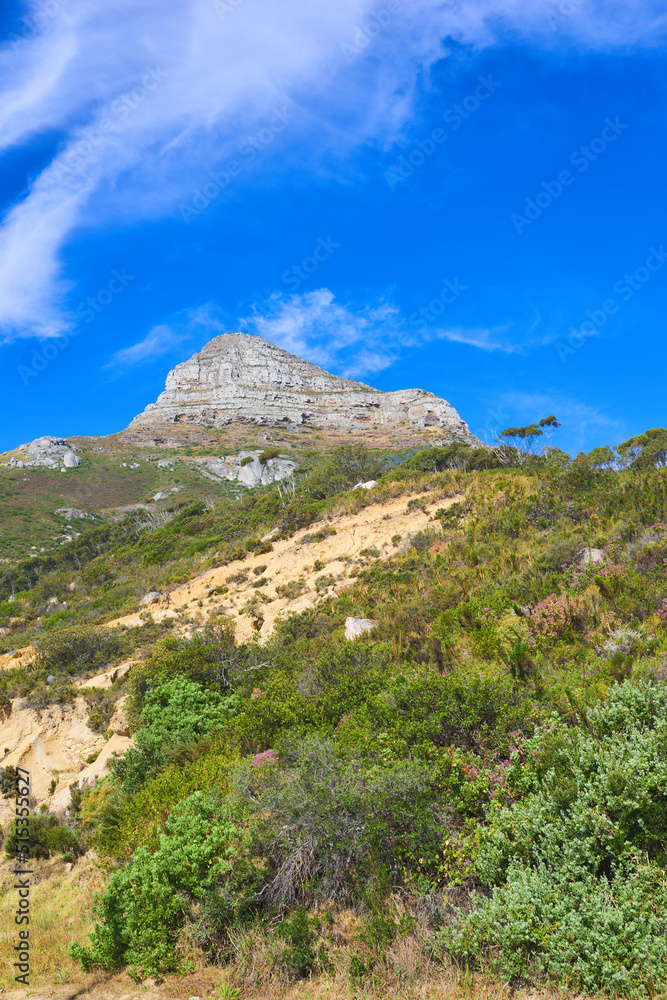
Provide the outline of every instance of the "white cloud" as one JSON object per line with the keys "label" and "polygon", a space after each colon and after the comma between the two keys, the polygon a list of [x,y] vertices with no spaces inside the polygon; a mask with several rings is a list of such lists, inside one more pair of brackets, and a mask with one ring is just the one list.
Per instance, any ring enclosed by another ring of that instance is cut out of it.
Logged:
{"label": "white cloud", "polygon": [[143,340],[129,347],[117,351],[105,367],[109,368],[116,367],[130,367],[150,361],[162,356],[186,339],[184,335],[176,333],[169,325],[157,325],[152,328]]}
{"label": "white cloud", "polygon": [[312,292],[286,297],[275,294],[268,301],[255,305],[252,315],[240,319],[243,331],[257,335],[296,355],[326,368],[334,368],[344,376],[354,378],[386,368],[396,360],[402,339],[402,322],[397,308],[384,301],[358,310],[336,303],[333,294],[329,289],[321,288]]}
{"label": "white cloud", "polygon": [[500,335],[504,332],[505,326],[492,329],[450,329],[434,331],[433,336],[453,342],[462,344],[490,352],[499,351],[505,353],[525,353],[524,345],[513,343],[507,340],[503,340]]}
{"label": "white cloud", "polygon": [[[451,328],[411,330],[397,307],[385,300],[359,309],[336,302],[333,293],[325,287],[312,292],[287,296],[276,293],[266,301],[255,304],[252,314],[238,321],[244,331],[258,335],[292,353],[324,367],[334,368],[339,374],[353,378],[380,371],[392,365],[399,357],[402,350],[418,347],[434,340],[446,340],[486,351],[499,351],[505,353],[525,353],[523,345],[512,342],[506,335],[506,325],[491,329],[471,328]],[[190,317],[198,315],[203,325],[213,336],[227,331],[224,324],[213,318],[210,309],[191,311]]]}
{"label": "white cloud", "polygon": [[416,85],[445,51],[441,40],[451,38],[478,48],[519,32],[547,46],[563,41],[601,48],[613,45],[657,44],[664,38],[666,15],[657,0],[589,0],[551,27],[547,15],[563,6],[550,0],[470,0],[453,4],[438,0],[405,0],[399,13],[378,33],[371,17],[386,7],[374,0],[243,0],[233,5],[221,0],[66,0],[50,0],[49,5],[31,3],[36,13],[41,11],[39,31],[17,44],[5,44],[0,51],[0,152],[55,128],[63,131],[62,147],[19,202],[9,209],[0,229],[0,326],[8,336],[56,334],[68,320],[62,306],[70,286],[63,281],[62,251],[76,231],[173,214],[213,169],[238,152],[238,142],[267,125],[274,108],[286,105],[298,112],[289,127],[289,137],[300,137],[300,155],[316,158],[325,146],[343,151],[370,139],[386,146],[397,138],[409,117]]}

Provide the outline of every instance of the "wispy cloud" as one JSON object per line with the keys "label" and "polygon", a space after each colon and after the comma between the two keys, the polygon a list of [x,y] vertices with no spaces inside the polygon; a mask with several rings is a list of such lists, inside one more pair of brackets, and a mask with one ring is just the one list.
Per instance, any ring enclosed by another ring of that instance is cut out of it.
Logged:
{"label": "wispy cloud", "polygon": [[465,345],[489,352],[499,351],[503,353],[525,353],[525,344],[515,343],[507,339],[503,339],[502,334],[506,331],[506,326],[489,329],[464,329],[460,328],[439,330],[433,331],[432,336],[438,338]]}
{"label": "wispy cloud", "polygon": [[286,297],[276,293],[266,301],[255,305],[252,313],[240,320],[240,326],[246,332],[258,335],[292,353],[324,367],[334,368],[346,377],[357,377],[386,368],[396,360],[402,341],[402,321],[398,309],[385,301],[358,309],[337,303],[332,292],[325,287],[312,292]]}
{"label": "wispy cloud", "polygon": [[[483,351],[519,354],[542,344],[529,339],[526,343],[511,338],[508,324],[490,328],[435,328],[414,332],[395,305],[386,299],[358,308],[336,302],[333,292],[325,287],[312,292],[287,296],[277,292],[267,300],[255,304],[251,314],[238,321],[244,331],[261,336],[288,351],[324,367],[331,367],[344,376],[356,378],[385,369],[397,361],[403,350],[418,348],[437,340],[445,340]],[[223,325],[208,308],[190,314],[197,315],[213,336],[226,331]]]}
{"label": "wispy cloud", "polygon": [[386,146],[398,139],[410,116],[418,81],[445,52],[442,39],[450,38],[476,48],[494,44],[509,32],[519,32],[540,44],[554,45],[560,39],[598,48],[656,43],[664,38],[667,16],[658,0],[589,0],[565,20],[556,37],[547,18],[554,0],[469,0],[455,4],[434,0],[413,0],[350,61],[349,46],[377,6],[374,0],[283,0],[241,0],[221,19],[213,0],[104,0],[54,0],[57,10],[18,46],[7,42],[0,50],[0,152],[56,128],[64,134],[61,148],[23,196],[9,208],[0,227],[0,327],[8,337],[56,334],[68,324],[68,294],[79,275],[65,275],[62,252],[76,231],[101,229],[108,221],[132,223],[172,215],[211,168],[238,152],[238,144],[254,129],[260,128],[277,103],[287,101],[302,112],[288,135],[316,166],[319,155],[334,144],[341,153],[370,140]]}
{"label": "wispy cloud", "polygon": [[186,339],[186,335],[177,332],[167,325],[158,325],[153,327],[143,339],[135,344],[117,351],[104,368],[126,368],[152,361],[166,354]]}

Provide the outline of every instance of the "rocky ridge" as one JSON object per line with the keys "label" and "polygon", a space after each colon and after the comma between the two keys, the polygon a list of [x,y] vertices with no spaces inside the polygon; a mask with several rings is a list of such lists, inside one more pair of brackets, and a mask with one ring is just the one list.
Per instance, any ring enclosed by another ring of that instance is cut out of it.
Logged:
{"label": "rocky ridge", "polygon": [[129,429],[151,428],[163,424],[201,425],[220,428],[236,422],[287,427],[304,425],[335,430],[362,430],[366,428],[411,426],[441,428],[449,439],[457,438],[475,445],[479,444],[457,412],[447,401],[418,388],[383,392],[356,381],[338,377],[256,336],[230,332],[215,338],[188,360],[178,365],[168,374],[164,392],[131,422]]}

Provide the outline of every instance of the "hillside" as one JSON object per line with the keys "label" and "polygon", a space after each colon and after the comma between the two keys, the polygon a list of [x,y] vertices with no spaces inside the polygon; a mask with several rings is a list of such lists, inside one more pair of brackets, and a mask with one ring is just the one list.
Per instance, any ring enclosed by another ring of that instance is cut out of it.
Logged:
{"label": "hillside", "polygon": [[[303,983],[318,995],[453,996],[463,990],[504,997],[508,980],[520,991],[548,984],[591,994],[639,996],[662,988],[667,900],[664,896],[665,656],[666,472],[648,462],[607,470],[597,454],[574,462],[463,447],[428,448],[401,463],[401,455],[347,444],[331,450],[288,491],[283,481],[204,501],[177,501],[161,524],[137,525],[135,511],[113,524],[83,523],[80,537],[3,572],[0,612],[6,772],[27,761],[35,773],[35,849],[40,884],[54,886],[48,949],[35,984],[53,984],[55,967],[75,988],[124,992],[128,972],[157,996],[301,996]],[[90,893],[93,884],[107,886],[91,942]],[[120,937],[112,916],[119,905],[127,916]],[[11,892],[3,911],[11,932]],[[58,904],[72,916],[58,922]]]}

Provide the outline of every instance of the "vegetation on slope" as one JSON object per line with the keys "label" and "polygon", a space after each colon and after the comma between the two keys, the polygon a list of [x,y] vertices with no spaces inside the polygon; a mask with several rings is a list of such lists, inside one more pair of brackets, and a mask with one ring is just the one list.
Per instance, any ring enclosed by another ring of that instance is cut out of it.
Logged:
{"label": "vegetation on slope", "polygon": [[[347,978],[360,985],[408,976],[399,958],[408,941],[426,962],[490,968],[514,985],[548,980],[580,991],[642,997],[667,989],[667,899],[665,880],[667,703],[664,658],[667,653],[667,473],[657,434],[627,446],[624,466],[601,450],[568,463],[552,448],[546,459],[505,450],[475,454],[471,449],[431,449],[384,474],[375,492],[341,493],[356,480],[353,451],[339,452],[289,499],[272,489],[215,510],[186,509],[160,530],[134,540],[120,537],[85,563],[88,582],[70,622],[55,629],[66,648],[91,621],[108,571],[119,586],[146,586],[146,573],[185,574],[192,544],[203,543],[196,558],[221,560],[274,525],[287,534],[328,510],[357,509],[386,495],[463,495],[422,533],[401,542],[390,561],[372,560],[347,590],[281,622],[266,642],[240,645],[220,618],[184,637],[153,631],[125,688],[137,746],[114,765],[112,774],[77,798],[72,822],[79,842],[100,852],[113,870],[90,940],[72,947],[83,968],[127,968],[138,977],[187,970],[195,955],[228,968],[233,979],[250,989],[265,977],[300,978],[340,969],[336,914],[350,907],[360,920],[345,950]],[[58,565],[18,599],[27,629],[45,597],[68,577]],[[374,631],[351,643],[342,636],[346,615],[377,620]],[[41,637],[42,655],[67,671],[84,669],[74,653],[54,652]],[[156,569],[149,559],[158,548],[167,560]],[[377,460],[357,451],[367,473]],[[253,947],[265,964],[248,960]]]}

